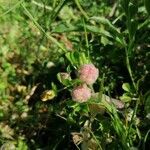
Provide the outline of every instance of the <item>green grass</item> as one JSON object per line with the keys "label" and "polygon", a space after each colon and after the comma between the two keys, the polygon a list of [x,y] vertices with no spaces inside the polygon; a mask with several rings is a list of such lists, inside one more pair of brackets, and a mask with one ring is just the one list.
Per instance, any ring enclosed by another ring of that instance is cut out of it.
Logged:
{"label": "green grass", "polygon": [[[118,1],[78,0],[71,1],[67,0],[34,0],[6,1],[0,0],[0,147],[6,149],[24,150],[33,149],[55,150],[60,149],[107,150],[114,149],[145,149],[149,146],[150,138],[149,134],[150,130],[150,116],[150,83],[149,79],[150,61],[150,36],[150,24],[148,0],[122,0]],[[90,87],[98,96],[91,99],[85,103],[77,103],[72,100],[70,93],[75,86],[82,84],[77,78],[77,71],[80,65],[91,62],[99,69],[100,73],[99,77],[95,84]],[[124,109],[117,109],[112,103],[108,103],[103,97],[103,94],[118,99],[125,104]],[[47,90],[53,91],[53,96],[48,98],[43,102],[41,96],[43,92],[47,94]],[[66,72],[71,74],[72,80],[63,80],[60,75],[61,72]]]}

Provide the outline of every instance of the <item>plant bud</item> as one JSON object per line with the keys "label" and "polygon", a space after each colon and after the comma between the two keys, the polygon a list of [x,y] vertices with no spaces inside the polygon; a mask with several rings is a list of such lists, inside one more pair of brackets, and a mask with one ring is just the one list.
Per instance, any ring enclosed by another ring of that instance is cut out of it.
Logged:
{"label": "plant bud", "polygon": [[92,64],[85,64],[81,66],[78,72],[79,78],[79,79],[89,85],[94,84],[97,79],[99,75],[99,70]]}
{"label": "plant bud", "polygon": [[81,103],[85,102],[91,98],[91,89],[86,86],[88,85],[84,84],[79,86],[78,86],[73,89],[71,95],[72,95],[72,99],[77,102]]}
{"label": "plant bud", "polygon": [[71,80],[70,74],[66,72],[62,72],[61,71],[60,76],[62,80],[67,80],[65,79],[70,80]]}

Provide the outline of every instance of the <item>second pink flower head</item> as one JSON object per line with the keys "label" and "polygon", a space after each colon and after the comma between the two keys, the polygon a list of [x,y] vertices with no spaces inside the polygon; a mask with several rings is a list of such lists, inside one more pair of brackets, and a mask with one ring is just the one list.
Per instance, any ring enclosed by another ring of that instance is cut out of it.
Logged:
{"label": "second pink flower head", "polygon": [[80,80],[89,85],[94,84],[97,79],[99,75],[99,70],[92,64],[86,64],[82,65],[79,69],[78,74]]}
{"label": "second pink flower head", "polygon": [[71,95],[72,95],[72,99],[77,102],[82,103],[88,101],[91,97],[91,89],[86,86],[88,85],[84,84],[79,86],[78,86],[73,89]]}

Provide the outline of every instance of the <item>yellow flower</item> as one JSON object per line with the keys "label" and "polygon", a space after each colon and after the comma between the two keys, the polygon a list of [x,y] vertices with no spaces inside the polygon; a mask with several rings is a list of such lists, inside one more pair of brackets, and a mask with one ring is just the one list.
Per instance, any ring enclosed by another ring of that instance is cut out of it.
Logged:
{"label": "yellow flower", "polygon": [[54,91],[52,90],[48,90],[44,91],[41,95],[41,100],[45,102],[45,101],[52,100],[56,95]]}

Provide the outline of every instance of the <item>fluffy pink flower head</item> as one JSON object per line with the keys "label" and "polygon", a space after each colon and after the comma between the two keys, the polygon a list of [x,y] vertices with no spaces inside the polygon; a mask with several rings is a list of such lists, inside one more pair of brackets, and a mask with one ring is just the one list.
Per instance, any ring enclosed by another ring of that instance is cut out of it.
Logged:
{"label": "fluffy pink flower head", "polygon": [[71,95],[72,95],[72,99],[77,102],[81,103],[85,102],[91,98],[91,89],[86,86],[88,85],[84,84],[79,86],[78,86],[73,89]]}
{"label": "fluffy pink flower head", "polygon": [[79,78],[79,79],[89,85],[93,84],[97,79],[99,75],[99,70],[92,64],[85,64],[81,66],[78,72]]}

